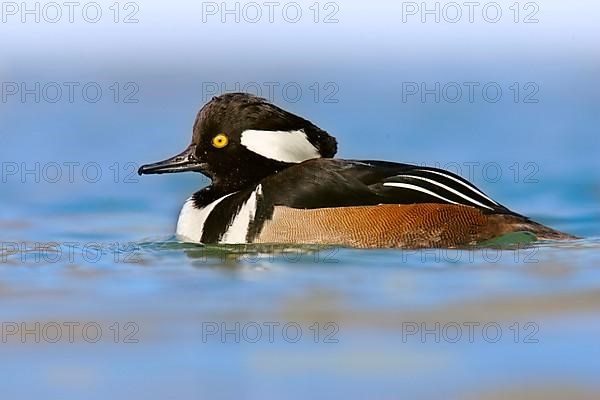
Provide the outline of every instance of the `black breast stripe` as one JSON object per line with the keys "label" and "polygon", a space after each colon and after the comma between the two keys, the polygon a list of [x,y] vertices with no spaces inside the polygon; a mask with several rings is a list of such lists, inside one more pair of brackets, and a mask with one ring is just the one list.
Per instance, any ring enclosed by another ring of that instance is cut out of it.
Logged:
{"label": "black breast stripe", "polygon": [[266,221],[271,219],[273,215],[274,209],[274,204],[264,198],[269,195],[264,193],[270,189],[263,186],[262,189],[262,195],[257,197],[257,201],[255,213],[254,218],[250,223],[247,234],[246,238],[247,242],[252,243],[260,233]]}
{"label": "black breast stripe", "polygon": [[222,200],[209,214],[204,224],[201,242],[204,243],[218,243],[231,225],[245,203],[255,188],[238,192]]}

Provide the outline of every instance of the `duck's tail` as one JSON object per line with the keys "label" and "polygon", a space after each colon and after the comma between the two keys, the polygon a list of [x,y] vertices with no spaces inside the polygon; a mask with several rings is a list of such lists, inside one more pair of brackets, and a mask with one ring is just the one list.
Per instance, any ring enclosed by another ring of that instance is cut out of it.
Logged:
{"label": "duck's tail", "polygon": [[531,220],[526,217],[518,215],[498,215],[502,220],[506,233],[515,232],[528,232],[536,236],[537,240],[573,240],[580,239],[579,237],[562,232],[556,230]]}

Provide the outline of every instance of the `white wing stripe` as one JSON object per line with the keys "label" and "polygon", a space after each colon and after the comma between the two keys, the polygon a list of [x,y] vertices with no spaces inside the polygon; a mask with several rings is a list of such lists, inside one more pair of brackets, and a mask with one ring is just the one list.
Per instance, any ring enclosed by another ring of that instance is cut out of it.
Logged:
{"label": "white wing stripe", "polygon": [[383,186],[390,186],[408,189],[415,190],[441,199],[447,202],[454,204],[458,204],[458,203],[443,197],[433,192],[421,187],[409,184],[393,182],[388,182],[383,184]]}
{"label": "white wing stripe", "polygon": [[410,178],[422,180],[433,184],[438,186],[459,196],[479,206],[487,208],[491,210],[492,210],[492,208],[481,203],[467,196],[462,193],[438,182],[433,180],[417,176],[409,175],[402,175],[402,176]]}
{"label": "white wing stripe", "polygon": [[438,171],[435,171],[423,169],[418,169],[418,171],[421,171],[428,172],[440,175],[455,181],[455,182],[459,183],[468,188],[472,191],[480,195],[494,204],[498,205],[498,203],[493,200],[484,194],[484,193],[460,180],[450,175],[445,174]]}

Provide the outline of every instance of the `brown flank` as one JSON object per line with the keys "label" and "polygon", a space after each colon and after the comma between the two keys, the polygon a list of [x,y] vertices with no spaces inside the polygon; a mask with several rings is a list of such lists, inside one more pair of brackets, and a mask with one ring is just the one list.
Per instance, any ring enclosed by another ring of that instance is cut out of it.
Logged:
{"label": "brown flank", "polygon": [[266,243],[323,244],[367,248],[383,247],[392,248],[414,248],[439,247],[447,248],[473,245],[511,232],[525,231],[533,233],[540,239],[563,239],[571,237],[524,218],[516,216],[499,214],[487,214],[475,208],[461,205],[428,204],[386,205],[308,209],[298,209],[281,206],[275,207],[273,217],[265,223],[255,242]]}

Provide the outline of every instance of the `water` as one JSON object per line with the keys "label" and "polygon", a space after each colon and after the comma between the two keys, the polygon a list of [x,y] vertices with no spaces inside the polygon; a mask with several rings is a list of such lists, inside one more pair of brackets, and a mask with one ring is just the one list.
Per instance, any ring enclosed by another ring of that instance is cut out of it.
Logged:
{"label": "water", "polygon": [[[600,361],[600,157],[597,25],[592,12],[578,13],[559,2],[544,2],[538,24],[399,24],[398,3],[367,8],[364,2],[341,4],[340,24],[315,26],[304,33],[304,25],[277,24],[277,38],[270,34],[271,25],[198,24],[200,3],[167,9],[152,1],[142,8],[140,25],[117,25],[108,32],[93,24],[3,24],[0,28],[12,40],[0,49],[1,82],[98,82],[105,94],[97,104],[82,100],[54,102],[10,99],[0,104],[0,322],[0,381],[4,398],[53,398],[327,398],[598,398]],[[277,104],[308,118],[337,137],[343,158],[392,160],[438,166],[460,173],[507,207],[583,239],[568,242],[524,243],[458,250],[360,250],[334,247],[200,246],[178,243],[173,236],[178,210],[189,195],[209,182],[197,174],[137,177],[137,166],[176,154],[188,144],[194,115],[207,96],[205,83],[268,82],[298,83],[304,92],[297,103],[275,93]],[[496,82],[504,91],[501,101],[434,101],[432,96],[401,101],[403,82],[472,82]],[[111,85],[137,84],[136,103],[113,102]],[[528,81],[537,84],[536,103],[522,102]],[[332,81],[337,102],[324,102]],[[515,81],[521,90],[517,103],[513,98]],[[315,102],[314,82],[321,90]]]}
{"label": "water", "polygon": [[[33,397],[51,394],[71,397],[104,398],[110,393],[158,398],[174,394],[187,397],[285,397],[304,398],[313,396],[386,397],[395,392],[407,397],[434,396],[493,398],[507,396],[584,396],[598,390],[596,376],[600,363],[596,340],[600,331],[600,240],[598,233],[597,187],[592,183],[562,180],[548,184],[538,183],[532,201],[540,211],[534,217],[559,229],[584,236],[581,240],[455,250],[359,250],[342,248],[250,246],[207,247],[178,243],[172,235],[179,200],[204,181],[193,176],[140,179],[138,183],[58,184],[12,182],[2,198],[2,230],[5,241],[0,268],[3,333],[1,373],[6,396]],[[522,202],[507,183],[505,192],[498,195],[506,205]],[[71,344],[68,323],[75,323]],[[23,386],[23,373],[33,385]],[[52,344],[59,330],[63,336]]]}

